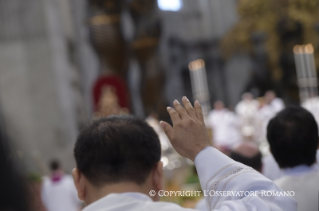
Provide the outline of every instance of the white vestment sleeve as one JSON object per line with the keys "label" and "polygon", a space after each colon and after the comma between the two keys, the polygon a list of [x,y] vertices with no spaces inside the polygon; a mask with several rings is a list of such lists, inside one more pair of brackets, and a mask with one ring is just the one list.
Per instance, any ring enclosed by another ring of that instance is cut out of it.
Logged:
{"label": "white vestment sleeve", "polygon": [[204,193],[208,210],[229,211],[233,211],[238,210],[243,211],[247,210],[252,211],[277,211],[282,210],[297,211],[297,202],[291,197],[282,195],[278,196],[278,194],[283,194],[283,191],[270,180],[251,168],[237,162],[236,162],[212,147],[207,147],[198,154],[194,160],[203,192]]}

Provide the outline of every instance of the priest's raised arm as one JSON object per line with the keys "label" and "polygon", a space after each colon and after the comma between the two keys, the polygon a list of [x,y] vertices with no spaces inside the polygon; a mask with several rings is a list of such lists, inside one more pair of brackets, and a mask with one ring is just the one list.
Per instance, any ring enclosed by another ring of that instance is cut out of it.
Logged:
{"label": "priest's raised arm", "polygon": [[209,144],[209,140],[203,118],[201,107],[198,101],[195,101],[194,108],[187,98],[182,99],[184,107],[176,100],[174,102],[174,108],[169,107],[167,108],[173,123],[173,127],[164,121],[160,123],[176,151],[181,155],[194,161],[199,176],[202,189],[205,197],[208,210],[230,211],[241,210],[256,210],[265,211],[271,210],[275,211],[284,210],[294,211],[297,210],[297,202],[290,196],[295,193],[285,192],[278,187],[270,180],[251,168],[234,161],[214,148]]}

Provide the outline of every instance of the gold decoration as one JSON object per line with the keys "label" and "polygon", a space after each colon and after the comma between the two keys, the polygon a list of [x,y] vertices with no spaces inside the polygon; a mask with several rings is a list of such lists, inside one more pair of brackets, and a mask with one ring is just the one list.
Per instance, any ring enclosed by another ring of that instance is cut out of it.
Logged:
{"label": "gold decoration", "polygon": [[89,21],[91,23],[89,24],[96,25],[101,25],[108,24],[119,23],[120,21],[120,16],[118,15],[99,15],[91,17]]}
{"label": "gold decoration", "polygon": [[[273,79],[280,80],[282,76],[282,71],[279,62],[280,53],[285,49],[281,49],[280,40],[277,27],[280,20],[286,18],[288,21],[286,28],[295,27],[293,23],[296,21],[301,23],[303,28],[302,43],[298,44],[311,43],[315,46],[318,46],[318,35],[315,29],[315,24],[318,23],[318,2],[313,0],[252,0],[239,0],[237,9],[239,16],[239,20],[236,24],[226,35],[223,39],[221,45],[224,57],[228,58],[235,53],[245,52],[248,53],[252,51],[251,35],[255,32],[264,32],[266,36],[265,46],[268,52],[270,66],[272,73]],[[316,68],[318,65],[318,60],[316,60]]]}

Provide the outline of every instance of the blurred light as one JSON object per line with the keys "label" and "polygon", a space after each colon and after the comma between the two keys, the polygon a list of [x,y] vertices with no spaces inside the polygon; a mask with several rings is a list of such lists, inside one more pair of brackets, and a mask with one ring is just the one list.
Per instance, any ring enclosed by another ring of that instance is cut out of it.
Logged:
{"label": "blurred light", "polygon": [[173,170],[175,167],[175,163],[173,162],[169,162],[168,166],[167,164],[167,169],[169,170]]}
{"label": "blurred light", "polygon": [[313,45],[311,44],[307,44],[305,47],[305,52],[309,54],[312,54],[314,51]]}
{"label": "blurred light", "polygon": [[167,166],[167,165],[169,161],[167,157],[163,156],[161,159],[161,160],[163,163],[163,167]]}
{"label": "blurred light", "polygon": [[297,54],[301,53],[300,50],[300,46],[299,45],[295,45],[293,49],[294,53]]}
{"label": "blurred light", "polygon": [[180,160],[176,160],[175,165],[176,168],[180,168],[182,164]]}
{"label": "blurred light", "polygon": [[157,0],[159,9],[161,10],[168,11],[177,11],[181,10],[181,9],[183,5],[182,0]]}
{"label": "blurred light", "polygon": [[190,70],[194,71],[198,69],[203,68],[205,66],[205,62],[201,59],[200,59],[193,61],[189,63],[189,66],[188,66]]}
{"label": "blurred light", "polygon": [[251,126],[245,126],[244,128],[243,126],[242,133],[244,136],[253,136],[254,134],[254,128]]}
{"label": "blurred light", "polygon": [[304,53],[309,54],[313,54],[314,50],[313,46],[312,44],[309,44],[305,45],[295,45],[293,49],[293,50],[295,54],[300,54]]}

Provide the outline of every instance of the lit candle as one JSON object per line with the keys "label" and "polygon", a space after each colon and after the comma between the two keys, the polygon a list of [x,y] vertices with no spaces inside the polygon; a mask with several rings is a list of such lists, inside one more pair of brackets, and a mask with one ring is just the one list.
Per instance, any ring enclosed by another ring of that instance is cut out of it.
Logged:
{"label": "lit candle", "polygon": [[297,84],[299,88],[299,95],[300,99],[302,102],[304,101],[306,97],[306,93],[303,85],[302,74],[301,60],[301,56],[299,50],[300,45],[297,45],[293,47],[295,63],[296,68],[297,78]]}
{"label": "lit candle", "polygon": [[317,87],[318,87],[317,81],[317,77],[315,65],[314,56],[314,50],[312,44],[307,44],[305,48],[305,50],[307,54],[307,60],[309,64],[309,72],[308,70],[309,78],[310,92],[311,96],[316,96],[318,93]]}
{"label": "lit candle", "polygon": [[192,89],[194,98],[197,100],[199,100],[201,104],[203,109],[203,113],[207,115],[210,110],[209,93],[209,91],[207,81],[207,79],[205,65],[204,61],[202,59],[198,59],[189,63],[189,68],[190,72]]}

